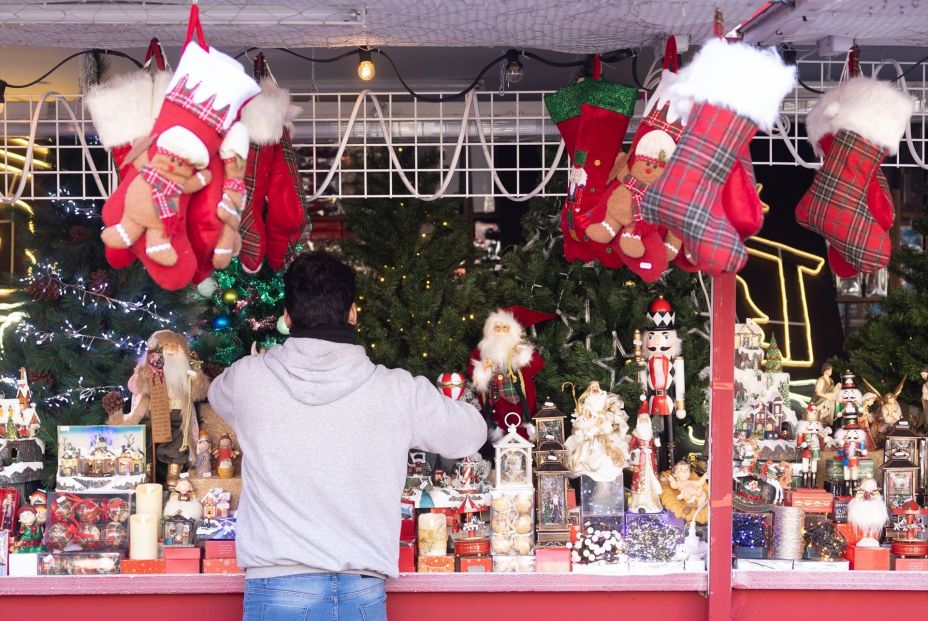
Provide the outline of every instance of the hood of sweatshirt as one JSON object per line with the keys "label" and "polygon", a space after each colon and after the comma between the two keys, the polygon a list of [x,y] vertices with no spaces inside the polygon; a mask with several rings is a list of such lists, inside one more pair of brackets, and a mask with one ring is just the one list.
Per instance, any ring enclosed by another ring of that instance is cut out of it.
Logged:
{"label": "hood of sweatshirt", "polygon": [[340,399],[354,391],[371,377],[376,367],[369,359],[363,347],[351,344],[338,343],[311,338],[290,338],[282,344],[271,348],[263,357],[268,369],[277,377],[295,400],[308,405],[325,405]]}

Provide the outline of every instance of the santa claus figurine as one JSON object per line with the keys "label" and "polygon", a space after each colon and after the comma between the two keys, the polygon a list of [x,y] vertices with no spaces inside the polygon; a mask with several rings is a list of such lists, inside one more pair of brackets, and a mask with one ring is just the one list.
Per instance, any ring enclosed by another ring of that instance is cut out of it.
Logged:
{"label": "santa claus figurine", "polygon": [[661,498],[662,488],[657,475],[657,456],[658,450],[661,445],[660,439],[654,436],[648,402],[643,400],[638,413],[637,423],[629,441],[630,457],[629,464],[632,469],[631,492],[629,504],[629,510],[633,512],[656,513],[662,510]]}
{"label": "santa claus figurine", "polygon": [[646,411],[650,414],[654,431],[663,437],[663,449],[660,453],[658,462],[661,471],[668,470],[674,461],[673,415],[682,420],[686,416],[685,405],[684,360],[682,354],[682,343],[675,328],[675,313],[671,305],[662,295],[649,306],[648,319],[652,327],[644,333],[641,343],[643,359],[639,379],[647,398]]}
{"label": "santa claus figurine", "polygon": [[518,428],[520,435],[529,439],[535,429],[529,423],[536,410],[536,390],[534,377],[544,366],[544,361],[531,342],[526,339],[525,329],[556,316],[520,306],[511,306],[490,314],[483,327],[483,338],[471,355],[467,370],[485,413],[497,426],[490,431],[490,441],[498,441],[516,416],[521,422]]}
{"label": "santa claus figurine", "polygon": [[167,466],[167,487],[174,488],[184,465],[196,463],[196,450],[199,433],[194,403],[205,400],[210,381],[202,372],[196,362],[192,361],[188,343],[184,336],[168,330],[162,330],[153,333],[148,342],[146,355],[141,359],[127,385],[133,395],[131,412],[124,416],[118,411],[111,414],[109,424],[137,424],[146,419],[157,421],[170,418],[170,435],[159,442],[157,430],[153,427],[153,441],[157,443],[157,460]]}
{"label": "santa claus figurine", "polygon": [[878,483],[868,475],[860,484],[860,488],[853,499],[848,503],[848,523],[862,538],[855,544],[859,547],[876,547],[880,544],[877,539],[885,524],[889,521],[889,517],[885,502],[878,490]]}
{"label": "santa claus figurine", "polygon": [[802,464],[802,486],[810,488],[815,487],[815,483],[821,451],[825,448],[825,433],[819,418],[818,409],[810,402],[805,416],[799,424],[797,429],[796,444],[801,450]]}

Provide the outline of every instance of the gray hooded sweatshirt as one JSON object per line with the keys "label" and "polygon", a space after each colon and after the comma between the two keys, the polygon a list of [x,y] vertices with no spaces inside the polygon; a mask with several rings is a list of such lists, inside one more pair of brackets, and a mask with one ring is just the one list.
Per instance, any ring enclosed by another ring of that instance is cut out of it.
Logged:
{"label": "gray hooded sweatshirt", "polygon": [[428,379],[372,363],[361,346],[307,338],[291,338],[264,354],[239,360],[213,381],[209,390],[209,403],[234,428],[242,453],[243,490],[237,513],[237,556],[249,579],[318,572],[372,573],[390,577],[397,576],[400,526],[400,500],[406,478],[407,452],[414,448],[457,459],[475,453],[487,439],[487,425],[473,406],[444,397]]}

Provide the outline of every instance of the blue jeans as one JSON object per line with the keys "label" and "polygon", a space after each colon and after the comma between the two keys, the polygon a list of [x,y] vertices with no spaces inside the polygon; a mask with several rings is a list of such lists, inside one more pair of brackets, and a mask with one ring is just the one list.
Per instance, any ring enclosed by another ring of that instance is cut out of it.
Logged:
{"label": "blue jeans", "polygon": [[250,579],[246,581],[243,621],[386,621],[386,596],[383,579],[350,574],[324,573],[313,573],[266,579]]}

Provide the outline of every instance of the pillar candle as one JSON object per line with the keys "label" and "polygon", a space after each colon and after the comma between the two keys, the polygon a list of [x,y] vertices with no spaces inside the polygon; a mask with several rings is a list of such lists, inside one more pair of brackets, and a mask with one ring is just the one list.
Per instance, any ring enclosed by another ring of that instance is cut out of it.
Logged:
{"label": "pillar candle", "polygon": [[419,556],[443,556],[447,554],[447,542],[448,536],[446,515],[442,513],[424,513],[419,516],[418,525]]}
{"label": "pillar candle", "polygon": [[129,558],[135,560],[156,560],[158,556],[158,526],[161,519],[152,515],[144,514],[130,516],[130,543]]}
{"label": "pillar candle", "polygon": [[136,487],[136,506],[135,513],[138,515],[151,515],[155,517],[156,521],[160,520],[162,516],[163,498],[163,489],[161,484],[141,484]]}

